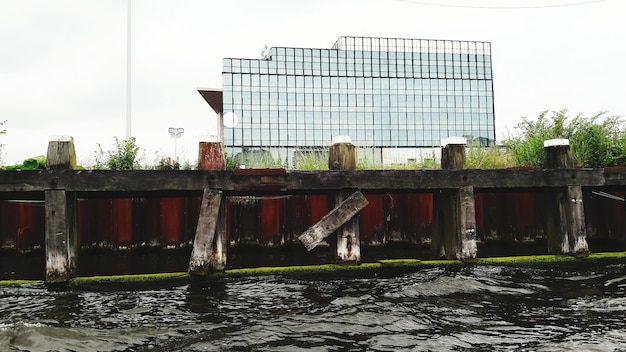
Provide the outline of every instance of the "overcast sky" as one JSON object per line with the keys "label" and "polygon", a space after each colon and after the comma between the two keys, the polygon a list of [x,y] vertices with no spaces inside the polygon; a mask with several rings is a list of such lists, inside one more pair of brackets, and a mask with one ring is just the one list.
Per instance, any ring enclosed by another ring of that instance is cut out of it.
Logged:
{"label": "overcast sky", "polygon": [[[216,116],[196,88],[221,88],[222,57],[260,58],[264,45],[316,48],[330,48],[339,36],[358,36],[489,41],[492,45],[497,139],[501,140],[524,116],[535,117],[542,111],[567,108],[574,114],[592,115],[603,110],[613,115],[626,115],[626,0],[437,0],[413,1],[383,0],[233,0],[219,1],[197,0],[130,0],[132,9],[132,133],[149,164],[159,156],[174,156],[174,142],[167,127],[182,127],[186,131],[178,141],[178,156],[193,163],[197,160],[198,137],[216,131]],[[127,0],[0,0],[0,121],[5,120],[6,135],[0,137],[0,143],[5,144],[5,165],[20,163],[26,158],[45,154],[50,136],[74,136],[79,164],[91,164],[99,143],[106,150],[113,149],[114,137],[124,139],[126,135],[126,48]],[[553,6],[573,3],[587,3],[573,6]]]}

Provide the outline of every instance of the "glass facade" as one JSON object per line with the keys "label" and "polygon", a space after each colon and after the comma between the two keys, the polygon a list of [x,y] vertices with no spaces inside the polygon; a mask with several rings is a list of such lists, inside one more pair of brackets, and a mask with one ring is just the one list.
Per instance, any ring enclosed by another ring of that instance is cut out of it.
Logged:
{"label": "glass facade", "polygon": [[224,128],[224,142],[230,153],[237,153],[246,150],[322,149],[330,145],[332,136],[349,135],[356,147],[395,148],[438,147],[442,139],[452,136],[467,136],[489,146],[495,139],[492,69],[490,42],[348,37],[340,37],[331,49],[318,49],[275,47],[267,50],[261,59],[245,59],[225,58],[223,64],[223,114],[229,121]]}

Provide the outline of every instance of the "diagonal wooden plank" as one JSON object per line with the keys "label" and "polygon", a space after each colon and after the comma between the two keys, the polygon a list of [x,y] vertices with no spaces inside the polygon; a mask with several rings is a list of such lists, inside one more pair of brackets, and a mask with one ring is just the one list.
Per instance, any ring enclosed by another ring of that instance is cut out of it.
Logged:
{"label": "diagonal wooden plank", "polygon": [[219,214],[220,206],[222,199],[222,192],[206,189],[204,189],[198,222],[188,269],[189,273],[196,274],[206,274],[210,265],[210,261],[213,254],[213,245]]}
{"label": "diagonal wooden plank", "polygon": [[333,209],[315,224],[298,237],[308,251],[309,251],[316,247],[323,239],[335,231],[354,216],[368,204],[367,200],[359,190],[343,201]]}

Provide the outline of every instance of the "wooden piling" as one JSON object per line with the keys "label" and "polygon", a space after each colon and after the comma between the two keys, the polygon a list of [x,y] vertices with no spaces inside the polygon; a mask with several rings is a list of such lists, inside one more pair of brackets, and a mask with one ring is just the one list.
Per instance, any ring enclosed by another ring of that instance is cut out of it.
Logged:
{"label": "wooden piling", "polygon": [[353,145],[349,136],[334,136],[332,142],[332,144],[329,150],[329,170],[354,170],[356,167],[356,157],[355,146]]}
{"label": "wooden piling", "polygon": [[198,170],[225,170],[225,160],[223,146],[219,137],[210,135],[208,136],[202,136],[199,143],[198,166]]}
{"label": "wooden piling", "polygon": [[[76,218],[77,208],[75,192],[67,192],[63,189],[52,189],[45,190],[45,245],[46,267],[46,282],[65,282],[77,274],[77,241],[77,223]],[[73,169],[76,165],[75,151],[72,137],[59,137],[49,142],[47,154],[47,168],[52,169]]]}
{"label": "wooden piling", "polygon": [[441,168],[445,170],[450,169],[466,169],[466,154],[465,150],[466,146],[466,139],[462,137],[452,137],[442,141]]}
{"label": "wooden piling", "polygon": [[[188,269],[189,274],[204,275],[211,271],[220,271],[225,269],[227,261],[227,221],[226,202],[219,190],[211,190],[205,188],[201,204],[198,223],[194,237],[193,246]],[[199,148],[198,169],[203,170],[223,170],[225,166],[223,146],[218,137],[214,136],[201,137]]]}
{"label": "wooden piling", "polygon": [[63,190],[47,190],[45,193],[45,202],[46,224],[45,236],[46,256],[46,282],[65,282],[77,274],[77,241],[76,218],[76,198],[74,192],[66,192]]}
{"label": "wooden piling", "polygon": [[[476,221],[474,191],[473,186],[463,186],[457,189],[442,189],[433,193],[433,229],[431,245],[433,251],[437,256],[452,259],[470,260],[475,259],[477,254],[476,237]],[[443,169],[465,169],[465,138],[453,137],[442,141],[442,147],[441,164]]]}
{"label": "wooden piling", "polygon": [[46,159],[46,167],[49,169],[76,169],[76,157],[73,139],[71,136],[60,136],[58,137],[54,137],[49,141]]}
{"label": "wooden piling", "polygon": [[[342,226],[338,229],[336,247],[338,262],[349,263],[358,263],[361,257],[360,250],[360,235],[358,215],[354,218],[349,220]],[[332,144],[329,150],[329,170],[354,170],[356,167],[356,154],[355,147],[349,136],[334,136],[332,142]],[[347,191],[340,191],[335,194],[335,207],[340,204],[353,192]]]}
{"label": "wooden piling", "polygon": [[213,191],[205,188],[203,195],[198,222],[188,269],[188,273],[199,275],[205,275],[214,268],[212,264],[216,251],[220,257],[225,254],[221,249],[222,241],[221,236],[216,236],[220,220],[219,211],[223,209],[222,202],[222,193],[218,191]]}
{"label": "wooden piling", "polygon": [[[566,187],[550,188],[546,190],[546,230],[549,253],[560,254],[587,255],[589,250],[586,238],[586,230],[582,190],[581,185],[570,185]],[[553,139],[544,142],[544,148],[543,169],[570,169],[574,167],[573,160],[569,145],[569,139]]]}

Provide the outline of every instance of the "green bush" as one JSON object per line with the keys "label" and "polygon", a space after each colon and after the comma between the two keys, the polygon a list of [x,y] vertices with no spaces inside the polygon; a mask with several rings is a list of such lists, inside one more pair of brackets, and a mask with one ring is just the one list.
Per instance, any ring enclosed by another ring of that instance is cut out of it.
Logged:
{"label": "green bush", "polygon": [[125,170],[140,169],[139,158],[138,159],[139,148],[136,143],[135,137],[131,137],[127,139],[120,140],[115,136],[115,150],[104,151],[99,143],[98,146],[100,150],[96,152],[95,161],[95,168],[98,169]]}
{"label": "green bush", "polygon": [[180,165],[177,161],[172,161],[171,158],[165,157],[163,156],[158,159],[157,162],[155,169],[160,170],[180,170]]}
{"label": "green bush", "polygon": [[525,117],[515,128],[519,133],[504,140],[504,144],[511,153],[516,165],[523,166],[540,167],[543,160],[543,142],[550,139],[561,138],[569,139],[573,158],[576,165],[583,167],[598,167],[622,165],[626,162],[626,138],[624,134],[624,127],[622,119],[616,116],[605,117],[605,111],[590,117],[584,117],[580,114],[573,118],[569,118],[567,108],[559,111],[552,111],[549,116],[548,110],[540,113],[537,119],[533,121]]}
{"label": "green bush", "polygon": [[619,117],[609,117],[600,123],[598,120],[601,115],[597,115],[589,119],[576,119],[572,122],[575,126],[575,131],[570,138],[570,143],[574,160],[576,164],[584,167],[598,167],[624,165],[626,158],[626,143],[623,131],[623,124]]}

